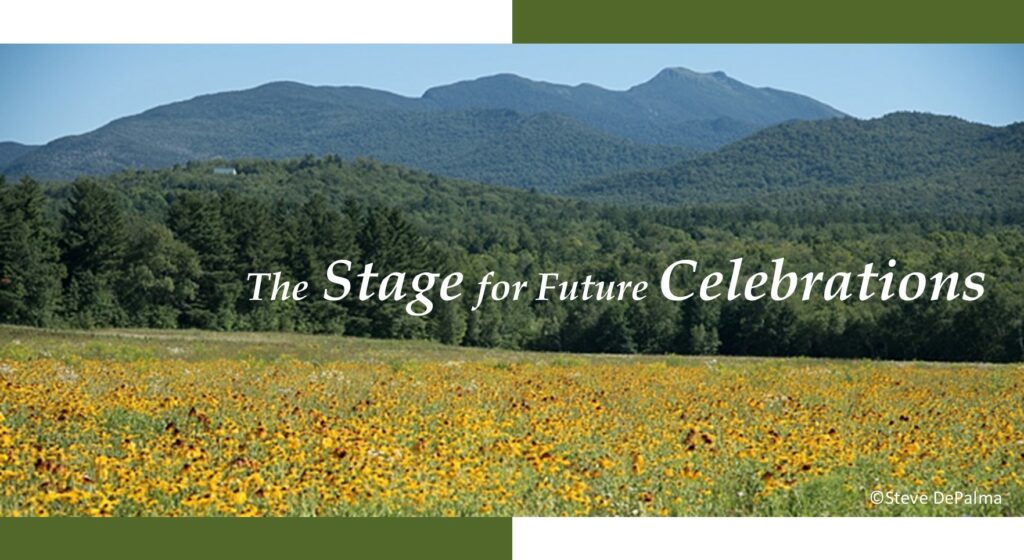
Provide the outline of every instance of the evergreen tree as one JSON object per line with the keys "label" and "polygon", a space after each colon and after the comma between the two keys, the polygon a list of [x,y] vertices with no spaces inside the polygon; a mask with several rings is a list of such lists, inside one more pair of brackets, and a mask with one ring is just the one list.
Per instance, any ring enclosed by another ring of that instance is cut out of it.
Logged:
{"label": "evergreen tree", "polygon": [[356,212],[355,208],[344,214],[329,205],[322,193],[314,193],[292,217],[288,251],[290,267],[296,277],[308,281],[310,297],[299,304],[301,314],[300,329],[310,332],[340,334],[345,332],[349,302],[333,302],[323,299],[324,289],[330,289],[332,293],[337,293],[337,287],[327,282],[326,273],[328,265],[341,258],[356,264],[360,262],[360,252],[356,240],[356,226],[351,212]]}
{"label": "evergreen tree", "polygon": [[648,294],[646,298],[637,302],[631,302],[626,310],[629,321],[629,329],[634,335],[636,350],[641,353],[666,353],[672,351],[672,339],[676,332],[676,324],[678,320],[678,307],[656,294]]}
{"label": "evergreen tree", "polygon": [[[244,282],[250,273],[261,272],[280,272],[290,277],[290,273],[285,266],[286,258],[286,226],[274,217],[279,214],[269,200],[246,196],[240,196],[230,191],[220,195],[218,202],[228,236],[234,277]],[[294,330],[297,313],[294,301],[251,301],[246,293],[236,301],[236,310],[239,317],[237,328],[251,330]]]}
{"label": "evergreen tree", "polygon": [[721,305],[716,302],[701,302],[696,297],[692,297],[683,302],[681,313],[681,324],[678,336],[679,340],[678,347],[680,353],[703,355],[712,355],[718,353],[721,345],[718,328],[721,309]]}
{"label": "evergreen tree", "polygon": [[[430,269],[430,248],[400,212],[393,209],[381,209],[373,208],[367,210],[359,228],[357,240],[364,263],[373,263],[375,269],[380,275],[370,286],[371,293],[378,292],[384,276],[391,272],[405,272],[408,284],[416,273]],[[426,334],[426,322],[423,318],[411,316],[405,312],[404,303],[382,302],[375,298],[356,307],[362,319],[360,327],[361,334],[384,338],[420,338]]]}
{"label": "evergreen tree", "polygon": [[169,211],[169,226],[176,238],[187,244],[199,257],[201,271],[199,275],[197,297],[191,305],[186,305],[183,320],[184,326],[217,329],[233,329],[239,321],[235,307],[245,290],[245,278],[239,276],[233,261],[231,238],[225,225],[218,198],[209,194],[185,192],[174,198]]}
{"label": "evergreen tree", "polygon": [[52,222],[46,217],[44,197],[37,182],[26,177],[14,185],[7,185],[4,177],[0,174],[0,321],[38,326],[48,326],[54,323],[59,304],[62,278],[64,270],[59,261],[59,252]]}
{"label": "evergreen tree", "polygon": [[637,349],[633,333],[626,316],[624,305],[616,303],[609,305],[600,315],[589,334],[592,346],[590,351],[605,353],[635,353]]}
{"label": "evergreen tree", "polygon": [[128,245],[128,234],[126,213],[123,202],[109,186],[92,179],[80,179],[72,184],[67,207],[63,211],[63,229],[61,239],[62,260],[67,271],[64,287],[64,310],[73,325],[86,328],[101,326],[117,326],[126,323],[125,313],[119,303],[116,288],[117,275],[121,274],[124,255]]}

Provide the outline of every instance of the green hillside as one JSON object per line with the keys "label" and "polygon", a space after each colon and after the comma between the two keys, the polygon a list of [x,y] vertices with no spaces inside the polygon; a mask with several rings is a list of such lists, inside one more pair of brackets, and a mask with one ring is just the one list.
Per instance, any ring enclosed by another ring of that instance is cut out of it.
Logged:
{"label": "green hillside", "polygon": [[717,151],[658,170],[617,175],[566,189],[563,194],[591,199],[624,203],[697,204],[752,204],[772,208],[853,209],[863,211],[913,211],[947,213],[1021,210],[1024,199],[1024,123],[1000,128],[971,123],[955,118],[916,113],[896,113],[878,119],[860,120],[851,118],[789,123],[766,129]]}

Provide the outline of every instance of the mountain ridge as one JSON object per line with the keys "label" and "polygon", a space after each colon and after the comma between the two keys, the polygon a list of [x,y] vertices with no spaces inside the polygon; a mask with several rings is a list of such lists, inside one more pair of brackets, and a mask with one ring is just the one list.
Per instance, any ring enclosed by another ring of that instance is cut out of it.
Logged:
{"label": "mountain ridge", "polygon": [[957,206],[978,207],[1005,204],[1020,207],[1024,192],[1024,122],[998,127],[971,122],[955,117],[905,111],[865,120],[850,118],[785,123],[759,131],[719,150],[659,169],[633,172],[599,179],[561,190],[563,195],[609,202],[684,204],[758,203],[770,207],[783,207],[811,193],[821,209],[858,200],[860,205],[878,208],[885,205],[909,209],[926,198],[945,201],[936,208]]}
{"label": "mountain ridge", "polygon": [[3,169],[6,165],[24,155],[40,147],[36,145],[30,145],[12,141],[0,141],[0,169]]}
{"label": "mountain ridge", "polygon": [[[361,86],[314,86],[288,81],[269,82],[253,88],[200,95],[116,119],[92,132],[60,138],[12,159],[0,170],[15,177],[28,174],[46,179],[164,166],[191,160],[221,157],[296,157],[304,154],[385,157],[390,161],[473,180],[488,180],[504,174],[482,159],[464,167],[438,164],[437,145],[463,144],[475,136],[494,142],[499,130],[486,127],[497,123],[476,117],[487,111],[514,111],[524,118],[543,113],[558,113],[583,125],[570,128],[583,136],[571,137],[564,132],[550,131],[552,137],[579,147],[578,153],[609,153],[610,144],[625,145],[632,159],[617,156],[596,161],[589,175],[584,161],[569,161],[565,173],[528,173],[529,165],[553,169],[551,162],[525,160],[513,186],[554,188],[605,174],[649,168],[651,164],[666,164],[669,156],[684,160],[687,152],[717,148],[771,124],[796,119],[818,119],[842,116],[842,112],[798,94],[755,88],[729,78],[687,71],[689,78],[657,84],[664,71],[646,82],[620,92],[585,83],[574,86],[535,81],[512,74],[498,74],[430,88],[417,98]],[[427,142],[405,141],[401,154],[384,146],[384,140],[431,128],[438,133]],[[508,143],[504,144],[514,154],[536,152],[529,145]],[[439,159],[472,159],[466,150]],[[732,98],[715,103],[725,90],[736,90]],[[369,134],[363,142],[357,134]],[[440,135],[443,128],[453,136]],[[675,68],[667,76],[682,72]]]}

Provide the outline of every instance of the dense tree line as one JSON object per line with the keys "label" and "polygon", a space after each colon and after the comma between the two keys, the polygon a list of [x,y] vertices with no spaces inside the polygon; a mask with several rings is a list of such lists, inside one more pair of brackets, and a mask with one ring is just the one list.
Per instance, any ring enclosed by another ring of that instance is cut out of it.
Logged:
{"label": "dense tree line", "polygon": [[[910,359],[1013,361],[1024,357],[1024,237],[1018,217],[1005,213],[862,212],[854,205],[820,211],[807,204],[790,210],[729,203],[676,207],[611,207],[458,181],[367,160],[348,162],[330,156],[273,162],[255,160],[231,162],[239,176],[213,176],[211,163],[42,185],[30,179],[0,185],[0,322],[82,328],[107,326],[236,330],[278,330],[394,338],[426,338],[456,344],[562,351],[834,356]],[[564,279],[645,280],[656,283],[663,268],[679,258],[694,258],[709,270],[725,270],[736,256],[743,256],[750,270],[768,270],[772,258],[784,257],[798,272],[860,270],[865,263],[897,258],[900,271],[985,271],[987,295],[978,302],[770,302],[669,302],[656,293],[641,302],[489,302],[472,312],[472,297],[441,303],[425,318],[410,317],[400,304],[348,300],[334,304],[315,296],[301,302],[249,301],[248,272],[281,270],[286,278],[310,281],[313,295],[327,287],[323,270],[335,259],[374,263],[378,270],[465,272],[468,287],[492,269],[501,280],[535,280],[539,272],[559,272]]]}

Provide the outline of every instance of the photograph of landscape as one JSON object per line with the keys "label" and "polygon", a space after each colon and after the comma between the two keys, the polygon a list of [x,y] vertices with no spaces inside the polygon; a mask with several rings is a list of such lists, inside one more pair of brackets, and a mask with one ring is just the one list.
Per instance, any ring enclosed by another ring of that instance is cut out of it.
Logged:
{"label": "photograph of landscape", "polygon": [[[1024,48],[1018,45],[922,45],[90,46],[0,46],[0,280],[0,516],[1024,516],[1024,96]],[[340,285],[324,272],[340,258],[381,272],[367,284],[374,294],[389,293],[387,272],[461,274],[466,294],[449,300],[432,284],[429,313],[412,314],[404,301],[357,297],[327,298]],[[537,298],[537,276],[556,272],[560,281],[646,281],[652,287],[645,299]],[[726,297],[727,284],[771,274],[780,258],[793,275],[796,297]],[[310,297],[254,297],[253,273],[279,274],[292,287],[304,280]],[[480,282],[529,280],[525,298],[476,299]],[[718,273],[722,297],[663,298],[659,281],[677,293],[705,294],[702,278]],[[700,264],[664,281],[663,271],[683,258]],[[849,296],[829,297],[835,273],[846,274]],[[959,291],[973,272],[984,276],[975,299]],[[858,280],[870,262],[878,286]]]}

